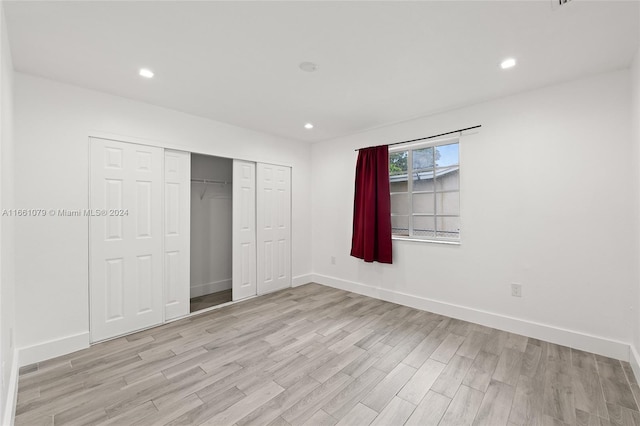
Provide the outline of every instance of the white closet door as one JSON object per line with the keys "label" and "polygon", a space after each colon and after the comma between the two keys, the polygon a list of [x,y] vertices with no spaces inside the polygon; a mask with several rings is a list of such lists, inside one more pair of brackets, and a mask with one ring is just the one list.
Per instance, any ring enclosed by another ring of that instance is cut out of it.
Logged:
{"label": "white closet door", "polygon": [[232,293],[234,301],[256,295],[256,206],[256,163],[234,160],[233,167],[233,185],[232,204],[233,228],[232,245],[233,249],[232,286]]}
{"label": "white closet door", "polygon": [[103,210],[107,215],[90,217],[90,283],[91,339],[95,342],[162,323],[162,172],[163,150],[159,148],[92,138],[90,146],[91,165],[90,208],[94,211]]}
{"label": "white closet door", "polygon": [[262,294],[286,288],[291,286],[291,171],[289,167],[258,163],[257,168],[257,250],[258,260],[257,264],[258,294]]}
{"label": "white closet door", "polygon": [[164,296],[165,316],[166,320],[177,318],[189,314],[190,310],[190,223],[191,167],[190,152],[164,150],[164,201],[165,205],[164,214]]}

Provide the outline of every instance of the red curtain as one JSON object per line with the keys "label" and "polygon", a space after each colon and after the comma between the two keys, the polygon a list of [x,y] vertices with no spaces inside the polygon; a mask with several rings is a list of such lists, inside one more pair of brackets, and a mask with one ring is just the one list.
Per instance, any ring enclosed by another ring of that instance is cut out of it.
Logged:
{"label": "red curtain", "polygon": [[359,152],[356,169],[353,229],[351,255],[369,262],[392,263],[392,251],[390,202],[388,145],[361,149]]}

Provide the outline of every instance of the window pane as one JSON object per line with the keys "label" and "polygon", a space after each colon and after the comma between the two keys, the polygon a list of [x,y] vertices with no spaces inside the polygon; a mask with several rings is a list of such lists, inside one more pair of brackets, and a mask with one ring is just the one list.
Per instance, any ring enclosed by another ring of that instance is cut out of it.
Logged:
{"label": "window pane", "polygon": [[390,179],[390,191],[391,193],[398,192],[407,192],[408,190],[408,182],[406,178],[406,175],[402,176],[401,175],[397,176],[391,176]]}
{"label": "window pane", "polygon": [[406,176],[407,170],[407,165],[408,151],[401,151],[399,152],[395,152],[389,153],[389,170],[390,176],[401,174],[405,174]]}
{"label": "window pane", "polygon": [[416,172],[412,174],[413,180],[413,191],[434,191],[433,175],[433,171],[423,171],[421,172]]}
{"label": "window pane", "polygon": [[460,235],[460,217],[437,217],[437,224],[438,228],[437,237],[446,238],[458,239]]}
{"label": "window pane", "polygon": [[450,144],[389,153],[389,179],[391,196],[392,232],[394,236],[408,236],[411,228],[411,237],[429,239],[437,239],[458,240],[460,232],[460,192],[459,165],[459,143]]}
{"label": "window pane", "polygon": [[435,221],[433,216],[413,216],[413,236],[418,237],[435,237]]}
{"label": "window pane", "polygon": [[447,192],[445,193],[436,193],[436,210],[437,214],[452,215],[460,215],[460,209],[459,192]]}
{"label": "window pane", "polygon": [[436,191],[459,190],[459,173],[458,166],[453,166],[448,168],[442,168],[436,169]]}
{"label": "window pane", "polygon": [[413,213],[434,214],[434,193],[419,194],[413,193]]}
{"label": "window pane", "polygon": [[408,200],[409,194],[391,194],[391,213],[396,214],[409,215],[409,205]]}
{"label": "window pane", "polygon": [[392,230],[392,234],[395,235],[408,236],[408,226],[409,216],[392,216],[391,218]]}
{"label": "window pane", "polygon": [[428,169],[433,168],[434,165],[433,156],[434,151],[432,146],[427,148],[419,149],[412,151],[413,161],[413,170]]}
{"label": "window pane", "polygon": [[440,167],[447,166],[455,165],[459,164],[459,147],[458,142],[454,144],[442,145],[436,147],[436,152],[435,156],[436,160],[436,166]]}

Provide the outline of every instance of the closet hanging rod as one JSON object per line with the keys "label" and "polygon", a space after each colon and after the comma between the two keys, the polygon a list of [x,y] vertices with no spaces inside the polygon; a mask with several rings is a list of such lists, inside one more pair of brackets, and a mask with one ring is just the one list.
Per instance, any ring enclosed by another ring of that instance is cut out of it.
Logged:
{"label": "closet hanging rod", "polygon": [[191,179],[191,182],[201,183],[208,184],[210,183],[215,184],[221,184],[225,185],[233,183],[232,182],[216,180],[202,179]]}

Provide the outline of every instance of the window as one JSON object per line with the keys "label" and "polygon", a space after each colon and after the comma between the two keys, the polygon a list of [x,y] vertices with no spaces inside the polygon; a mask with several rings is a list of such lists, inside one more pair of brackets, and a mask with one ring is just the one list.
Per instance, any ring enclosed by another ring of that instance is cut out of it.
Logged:
{"label": "window", "polygon": [[389,159],[392,236],[426,240],[459,241],[460,235],[459,160],[459,140],[450,140],[436,144],[413,145],[410,149],[406,147],[402,148],[390,149]]}

